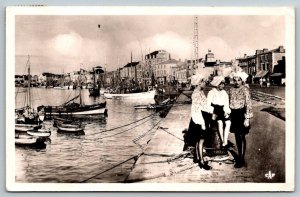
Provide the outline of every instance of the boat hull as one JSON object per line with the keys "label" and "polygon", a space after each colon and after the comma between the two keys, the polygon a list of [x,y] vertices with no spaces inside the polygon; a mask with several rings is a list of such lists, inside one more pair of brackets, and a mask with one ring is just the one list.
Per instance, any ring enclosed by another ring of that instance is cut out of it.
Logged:
{"label": "boat hull", "polygon": [[26,124],[15,124],[15,131],[18,132],[27,132],[29,130],[36,130],[41,128],[42,126],[42,125]]}
{"label": "boat hull", "polygon": [[107,115],[107,109],[105,108],[106,104],[107,103],[103,103],[95,105],[89,105],[80,107],[76,107],[56,106],[47,106],[44,108],[46,117],[56,116],[60,116],[64,117],[69,116],[82,117],[98,115]]}
{"label": "boat hull", "polygon": [[58,125],[57,127],[59,131],[67,132],[74,133],[79,132],[81,132],[85,129],[82,127],[76,127],[78,128],[70,127],[63,127]]}
{"label": "boat hull", "polygon": [[104,96],[105,98],[110,99],[120,100],[123,99],[121,100],[138,99],[154,99],[156,91],[154,90],[152,90],[152,91],[136,93],[120,94],[115,94],[105,93]]}
{"label": "boat hull", "polygon": [[43,131],[45,130],[40,130],[36,131],[27,131],[27,134],[35,137],[50,137],[51,133],[51,132],[47,130]]}
{"label": "boat hull", "polygon": [[100,89],[98,88],[90,88],[89,91],[89,95],[92,96],[99,96],[100,94]]}
{"label": "boat hull", "polygon": [[44,143],[50,138],[46,137],[36,137],[27,135],[30,137],[15,137],[15,145],[21,147],[26,147],[39,148],[43,149],[41,148],[46,148],[46,144]]}

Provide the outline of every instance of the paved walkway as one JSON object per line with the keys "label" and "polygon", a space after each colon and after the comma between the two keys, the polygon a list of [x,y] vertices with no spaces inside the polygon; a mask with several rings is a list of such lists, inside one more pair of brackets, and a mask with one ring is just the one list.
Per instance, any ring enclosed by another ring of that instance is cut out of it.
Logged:
{"label": "paved walkway", "polygon": [[[233,158],[231,154],[228,160],[222,161],[210,161],[210,165],[214,168],[209,171],[201,169],[193,163],[191,158],[187,157],[187,152],[182,151],[184,146],[182,131],[189,126],[190,114],[190,104],[175,104],[170,111],[165,119],[160,123],[159,128],[149,143],[143,155],[139,157],[126,182],[168,183],[213,183],[260,182],[284,182],[285,180],[285,121],[282,120],[268,113],[260,110],[270,106],[263,103],[253,101],[254,117],[251,122],[252,128],[247,138],[246,166],[239,169],[233,168]],[[181,94],[177,101],[179,103],[188,99],[185,95]],[[270,172],[275,175],[271,179],[267,179],[266,174]],[[234,136],[230,133],[229,140],[235,144]]]}

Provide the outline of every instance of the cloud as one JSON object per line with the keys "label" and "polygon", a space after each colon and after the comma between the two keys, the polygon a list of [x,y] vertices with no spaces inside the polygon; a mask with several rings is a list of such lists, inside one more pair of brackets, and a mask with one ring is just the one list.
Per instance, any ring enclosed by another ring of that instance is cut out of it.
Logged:
{"label": "cloud", "polygon": [[64,71],[67,72],[78,70],[81,63],[84,68],[90,68],[101,62],[103,65],[105,61],[105,49],[107,48],[107,44],[103,41],[99,39],[100,40],[93,40],[88,38],[84,38],[75,32],[69,32],[71,33],[60,34],[54,37],[47,40],[45,46],[45,50],[42,55],[51,60],[51,62],[45,63],[46,67],[52,66],[64,68]]}
{"label": "cloud", "polygon": [[75,57],[79,55],[83,44],[83,38],[78,34],[74,32],[71,32],[67,34],[60,34],[50,40],[49,44],[50,48],[52,48],[53,51],[51,52],[57,53],[57,55],[65,56],[69,56]]}

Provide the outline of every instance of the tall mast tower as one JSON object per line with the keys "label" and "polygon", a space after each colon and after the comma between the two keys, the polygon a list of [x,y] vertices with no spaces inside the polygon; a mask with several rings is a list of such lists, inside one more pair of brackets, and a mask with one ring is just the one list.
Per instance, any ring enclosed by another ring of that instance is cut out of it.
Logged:
{"label": "tall mast tower", "polygon": [[194,48],[194,55],[195,63],[192,68],[195,69],[195,66],[198,62],[198,58],[199,60],[198,55],[198,17],[196,16],[194,16],[194,36],[193,40]]}

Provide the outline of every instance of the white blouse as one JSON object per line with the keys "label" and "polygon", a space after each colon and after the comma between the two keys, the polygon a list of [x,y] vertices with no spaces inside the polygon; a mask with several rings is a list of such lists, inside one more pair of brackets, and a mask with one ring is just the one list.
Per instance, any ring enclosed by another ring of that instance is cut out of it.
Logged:
{"label": "white blouse", "polygon": [[224,106],[223,108],[225,113],[230,114],[231,112],[230,108],[229,107],[229,97],[226,91],[224,90],[220,90],[222,91],[215,89],[217,88],[213,88],[213,89],[209,91],[207,98],[207,108],[209,113],[213,113],[214,108],[210,105],[213,104],[223,106]]}
{"label": "white blouse", "polygon": [[207,111],[207,100],[205,95],[203,91],[198,87],[194,90],[194,91],[192,95],[191,115],[192,118],[195,123],[200,125],[205,126],[205,123],[202,115],[202,111]]}

